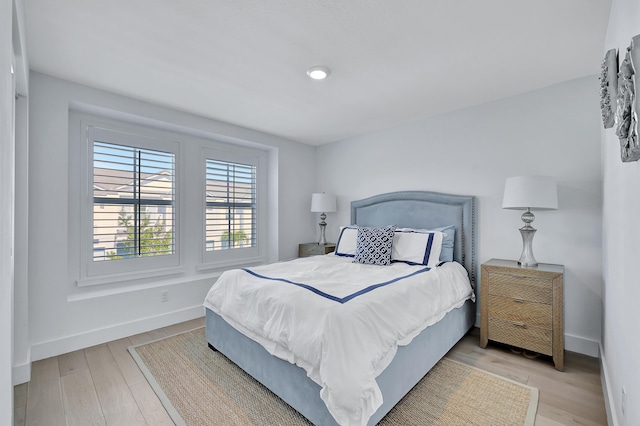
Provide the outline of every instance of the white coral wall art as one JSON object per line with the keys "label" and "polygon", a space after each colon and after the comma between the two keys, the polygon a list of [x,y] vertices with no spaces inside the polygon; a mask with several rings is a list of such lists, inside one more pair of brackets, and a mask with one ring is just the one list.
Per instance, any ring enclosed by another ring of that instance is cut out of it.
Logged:
{"label": "white coral wall art", "polygon": [[617,108],[616,100],[617,96],[617,80],[618,66],[617,49],[610,49],[606,53],[601,65],[600,86],[600,104],[604,128],[610,128],[614,125],[616,108]]}
{"label": "white coral wall art", "polygon": [[638,137],[638,121],[637,112],[640,108],[636,94],[635,89],[638,85],[636,69],[640,62],[640,35],[636,35],[632,40],[630,45],[627,49],[624,59],[620,65],[617,80],[617,105],[615,117],[615,123],[616,127],[615,132],[619,139],[621,152],[621,158],[623,162],[637,161],[640,157],[640,141]]}

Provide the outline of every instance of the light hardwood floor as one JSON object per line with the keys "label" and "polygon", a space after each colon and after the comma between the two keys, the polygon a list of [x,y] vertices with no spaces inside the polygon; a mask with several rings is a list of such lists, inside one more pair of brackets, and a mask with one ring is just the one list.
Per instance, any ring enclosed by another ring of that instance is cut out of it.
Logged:
{"label": "light hardwood floor", "polygon": [[[82,425],[172,425],[170,418],[127,350],[128,346],[144,343],[204,325],[203,318],[182,323],[33,363],[31,381],[15,387],[15,425]],[[476,328],[451,350],[448,356],[453,359],[540,389],[536,426],[559,425],[607,425],[606,414],[600,379],[599,363],[597,359],[570,352],[566,353],[564,373],[556,370],[549,359],[528,359],[505,348],[491,344],[485,349],[479,348],[479,332]]]}

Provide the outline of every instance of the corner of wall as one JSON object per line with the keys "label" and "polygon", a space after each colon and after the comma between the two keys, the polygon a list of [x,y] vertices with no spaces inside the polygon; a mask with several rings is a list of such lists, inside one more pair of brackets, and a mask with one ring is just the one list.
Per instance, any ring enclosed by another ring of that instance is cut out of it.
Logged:
{"label": "corner of wall", "polygon": [[616,411],[612,408],[616,406],[615,405],[612,399],[613,393],[610,387],[610,375],[607,366],[606,356],[600,343],[599,349],[600,353],[600,363],[601,381],[607,417],[608,425],[615,426],[619,425],[617,418]]}
{"label": "corner of wall", "polygon": [[25,363],[13,366],[12,374],[13,378],[13,386],[14,386],[29,382],[31,378],[31,362],[27,362]]}

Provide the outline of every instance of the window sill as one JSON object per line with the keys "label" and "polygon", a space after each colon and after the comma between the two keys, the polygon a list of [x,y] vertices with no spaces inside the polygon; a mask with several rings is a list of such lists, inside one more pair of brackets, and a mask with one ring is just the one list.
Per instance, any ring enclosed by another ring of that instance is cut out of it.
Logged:
{"label": "window sill", "polygon": [[107,284],[114,283],[119,283],[138,280],[146,278],[184,274],[188,270],[184,267],[171,267],[167,268],[163,268],[123,273],[112,274],[83,278],[76,281],[77,287],[84,287]]}
{"label": "window sill", "polygon": [[266,259],[263,257],[256,257],[254,258],[240,259],[231,261],[210,263],[204,263],[196,265],[196,271],[200,272],[227,269],[239,267],[244,267],[260,265],[265,263]]}

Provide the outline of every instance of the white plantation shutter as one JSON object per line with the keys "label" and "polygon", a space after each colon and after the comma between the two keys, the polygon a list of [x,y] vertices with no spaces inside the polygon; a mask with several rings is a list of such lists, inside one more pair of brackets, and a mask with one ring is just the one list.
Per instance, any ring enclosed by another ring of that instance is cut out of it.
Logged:
{"label": "white plantation shutter", "polygon": [[84,123],[82,137],[85,162],[81,174],[86,177],[82,186],[82,193],[86,194],[81,206],[82,247],[79,252],[81,256],[81,278],[78,282],[79,286],[103,284],[116,280],[126,280],[156,271],[180,266],[179,240],[180,242],[179,215],[180,195],[178,191],[180,172],[179,162],[180,146],[178,142],[156,136],[146,136],[144,132],[117,130]]}
{"label": "white plantation shutter", "polygon": [[256,247],[257,223],[257,186],[257,165],[225,161],[206,158],[205,209],[205,228],[206,238],[205,251],[229,250]]}
{"label": "white plantation shutter", "polygon": [[167,255],[175,253],[175,222],[174,218],[175,204],[175,157],[173,153],[97,141],[93,141],[93,261],[118,260],[138,257]]}
{"label": "white plantation shutter", "polygon": [[168,277],[187,277],[202,272],[238,266],[264,263],[267,259],[269,204],[266,197],[273,188],[269,184],[270,152],[253,146],[241,146],[169,131],[158,128],[93,116],[76,111],[70,111],[70,125],[79,131],[70,133],[69,191],[69,240],[78,244],[70,244],[69,257],[77,266],[77,274],[73,277],[79,287],[127,283],[156,285]]}

